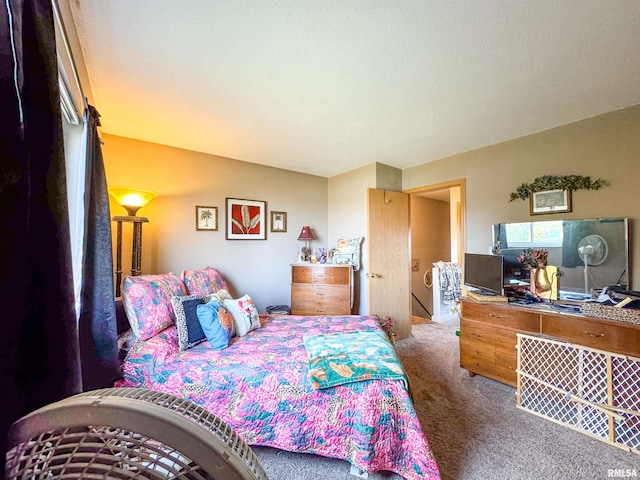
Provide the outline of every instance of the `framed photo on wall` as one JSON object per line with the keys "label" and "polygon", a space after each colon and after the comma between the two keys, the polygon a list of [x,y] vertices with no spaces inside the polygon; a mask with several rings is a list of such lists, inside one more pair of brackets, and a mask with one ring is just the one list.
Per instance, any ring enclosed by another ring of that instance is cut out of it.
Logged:
{"label": "framed photo on wall", "polygon": [[271,218],[270,227],[270,232],[287,232],[287,212],[281,212],[271,211],[270,214]]}
{"label": "framed photo on wall", "polygon": [[571,191],[558,189],[556,190],[552,190],[533,192],[530,198],[530,209],[531,215],[540,214],[572,212]]}
{"label": "framed photo on wall", "polygon": [[266,236],[267,220],[266,221],[267,206],[266,201],[261,201],[231,198],[226,198],[226,240],[265,240]]}
{"label": "framed photo on wall", "polygon": [[213,231],[218,231],[218,208],[209,206],[196,206],[196,231],[204,231],[208,230]]}

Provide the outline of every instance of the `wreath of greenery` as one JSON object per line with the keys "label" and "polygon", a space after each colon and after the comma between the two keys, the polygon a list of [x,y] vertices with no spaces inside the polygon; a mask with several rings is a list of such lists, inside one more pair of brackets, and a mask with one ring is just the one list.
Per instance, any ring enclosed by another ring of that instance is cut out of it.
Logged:
{"label": "wreath of greenery", "polygon": [[591,177],[575,175],[561,176],[546,175],[537,178],[530,184],[524,183],[517,188],[515,192],[510,192],[510,202],[517,199],[526,200],[534,192],[559,189],[573,191],[582,189],[587,190],[597,190],[604,186],[608,185],[607,181],[603,179],[597,179],[592,181]]}

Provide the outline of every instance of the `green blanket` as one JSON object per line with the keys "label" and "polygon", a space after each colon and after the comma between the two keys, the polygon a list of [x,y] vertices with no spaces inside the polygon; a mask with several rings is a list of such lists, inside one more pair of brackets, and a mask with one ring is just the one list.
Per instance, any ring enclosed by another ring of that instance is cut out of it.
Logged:
{"label": "green blanket", "polygon": [[310,380],[313,388],[318,389],[330,387],[337,385],[371,379],[395,379],[402,380],[408,389],[408,383],[406,375],[393,347],[384,332],[373,330],[309,336],[302,337],[307,351]]}

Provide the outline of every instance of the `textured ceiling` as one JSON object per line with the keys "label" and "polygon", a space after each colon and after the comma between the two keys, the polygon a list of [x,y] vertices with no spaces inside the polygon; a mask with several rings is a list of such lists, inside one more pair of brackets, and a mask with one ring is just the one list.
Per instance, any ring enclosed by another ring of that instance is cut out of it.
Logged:
{"label": "textured ceiling", "polygon": [[374,162],[402,168],[420,164],[640,103],[640,2],[636,0],[551,0],[521,1],[495,0],[304,0],[184,0],[70,0],[88,70],[95,106],[100,111],[103,132],[328,177]]}

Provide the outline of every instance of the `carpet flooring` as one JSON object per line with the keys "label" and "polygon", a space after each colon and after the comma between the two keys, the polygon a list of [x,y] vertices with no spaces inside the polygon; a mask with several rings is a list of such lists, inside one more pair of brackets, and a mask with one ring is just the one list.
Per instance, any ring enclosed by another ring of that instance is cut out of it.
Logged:
{"label": "carpet flooring", "polygon": [[[596,480],[611,478],[612,469],[640,479],[640,455],[622,450],[519,409],[515,405],[515,389],[479,376],[471,377],[459,367],[459,342],[455,332],[459,327],[456,322],[442,324],[428,323],[413,325],[411,337],[397,343],[398,353],[410,378],[414,396],[414,405],[431,448],[438,462],[443,480],[564,479]],[[358,478],[349,474],[349,464],[343,461],[261,447],[253,447],[271,480],[353,480]],[[397,475],[384,472],[368,475],[370,480],[399,479]]]}

